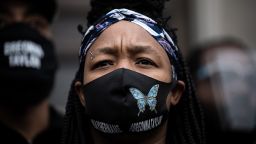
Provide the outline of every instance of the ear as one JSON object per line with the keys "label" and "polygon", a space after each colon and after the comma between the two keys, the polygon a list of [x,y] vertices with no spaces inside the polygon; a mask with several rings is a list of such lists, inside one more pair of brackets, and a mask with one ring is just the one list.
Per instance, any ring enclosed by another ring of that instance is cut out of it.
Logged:
{"label": "ear", "polygon": [[179,101],[185,89],[185,84],[184,82],[179,80],[180,81],[177,81],[176,87],[171,91],[170,92],[167,98],[167,102],[166,100],[168,108],[170,108],[170,106],[172,106],[176,105]]}
{"label": "ear", "polygon": [[79,97],[80,101],[83,106],[85,106],[85,97],[82,90],[82,83],[80,81],[76,81],[75,84],[75,90],[77,94]]}

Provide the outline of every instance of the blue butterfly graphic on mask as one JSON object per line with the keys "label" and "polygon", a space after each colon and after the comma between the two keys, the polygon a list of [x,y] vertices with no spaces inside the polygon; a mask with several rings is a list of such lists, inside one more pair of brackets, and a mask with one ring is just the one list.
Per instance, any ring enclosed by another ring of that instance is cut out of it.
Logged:
{"label": "blue butterfly graphic on mask", "polygon": [[145,111],[146,104],[147,105],[149,106],[151,111],[155,111],[156,114],[157,112],[155,108],[157,103],[156,97],[158,92],[159,86],[159,84],[157,84],[153,86],[150,90],[147,95],[145,95],[139,90],[135,88],[129,88],[129,90],[134,98],[137,100],[137,105],[139,109],[139,111],[138,116]]}

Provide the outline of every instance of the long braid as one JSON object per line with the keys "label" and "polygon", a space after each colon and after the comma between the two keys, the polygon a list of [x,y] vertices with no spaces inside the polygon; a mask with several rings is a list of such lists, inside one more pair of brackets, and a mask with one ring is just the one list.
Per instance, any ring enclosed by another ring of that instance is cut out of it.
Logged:
{"label": "long braid", "polygon": [[[202,110],[195,94],[195,89],[192,83],[191,77],[188,71],[181,53],[179,51],[177,54],[179,58],[180,62],[180,69],[178,74],[178,78],[183,81],[185,82],[186,88],[187,89],[183,95],[180,105],[181,109],[180,113],[183,113],[185,126],[184,133],[186,133],[188,139],[187,143],[195,144],[199,144],[204,142],[205,141],[204,128],[204,123]],[[175,33],[172,34],[175,35]]]}
{"label": "long braid", "polygon": [[[83,64],[81,64],[78,71],[77,72],[73,81],[72,82],[68,97],[67,103],[66,106],[66,111],[64,121],[64,127],[62,140],[62,144],[82,144],[80,143],[86,144],[90,144],[90,139],[89,132],[87,131],[83,131],[84,129],[88,130],[89,128],[89,119],[85,117],[85,112],[84,108],[80,102],[79,98],[76,92],[75,91],[75,82],[77,81],[81,81],[83,72]],[[85,139],[87,139],[86,141],[85,143]]]}
{"label": "long braid", "polygon": [[[73,143],[75,144],[73,140],[75,139],[76,132],[75,125],[77,125],[76,116],[75,117],[76,112],[75,107],[75,97],[74,84],[76,80],[77,79],[75,78],[72,83],[71,86],[69,93],[69,94],[66,106],[66,111],[64,121],[64,126],[63,133],[62,144],[68,144]],[[77,78],[78,73],[77,72],[76,76]]]}
{"label": "long braid", "polygon": [[[205,134],[204,117],[202,109],[200,105],[196,96],[195,88],[190,74],[188,71],[187,67],[181,52],[179,51],[175,53],[178,57],[179,63],[180,64],[176,66],[177,71],[178,79],[183,81],[185,84],[186,89],[180,101],[176,107],[178,107],[178,109],[175,115],[179,115],[182,113],[181,117],[177,116],[176,125],[178,122],[180,127],[184,125],[182,133],[179,133],[182,131],[178,130],[179,136],[182,140],[177,143],[192,144],[201,144],[205,143]],[[162,23],[163,27],[165,28],[176,44],[177,46],[177,37],[175,31],[177,30],[171,28],[167,25],[167,21],[164,22],[166,23]],[[184,123],[180,123],[181,119]],[[179,129],[177,126],[176,129]],[[183,135],[186,134],[185,136]]]}

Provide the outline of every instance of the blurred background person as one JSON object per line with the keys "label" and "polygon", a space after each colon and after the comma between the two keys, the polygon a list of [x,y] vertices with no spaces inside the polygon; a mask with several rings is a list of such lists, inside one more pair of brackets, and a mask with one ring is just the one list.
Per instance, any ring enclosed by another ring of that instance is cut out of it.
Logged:
{"label": "blurred background person", "polygon": [[17,144],[24,144],[28,143],[39,144],[43,143],[48,144],[54,143],[55,144],[60,141],[62,122],[62,115],[57,112],[49,103],[49,97],[53,87],[57,65],[55,50],[53,42],[52,32],[50,28],[54,18],[57,8],[57,4],[55,0],[46,0],[42,1],[34,0],[1,0],[0,5],[0,65],[1,69],[0,74],[1,83],[0,110],[0,143]]}
{"label": "blurred background person", "polygon": [[256,92],[255,88],[256,84],[255,54],[254,50],[247,48],[247,46],[237,39],[231,38],[222,38],[224,39],[212,40],[204,43],[194,48],[188,58],[188,62],[197,90],[199,98],[204,108],[206,119],[206,129],[207,143],[210,144],[223,143],[242,144],[253,144],[255,137],[256,111]]}

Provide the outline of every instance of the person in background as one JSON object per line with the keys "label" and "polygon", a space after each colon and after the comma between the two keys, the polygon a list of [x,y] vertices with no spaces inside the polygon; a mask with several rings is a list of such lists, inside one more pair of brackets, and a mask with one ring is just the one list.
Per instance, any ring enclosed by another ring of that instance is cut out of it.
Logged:
{"label": "person in background", "polygon": [[[114,1],[98,1],[94,0],[92,3],[92,9],[89,13],[88,18],[88,25],[92,24],[87,31],[83,31],[83,28],[79,28],[80,32],[84,35],[80,50],[79,59],[79,67],[75,77],[72,83],[66,107],[66,112],[64,122],[64,127],[63,144],[120,144],[136,143],[143,144],[204,144],[204,122],[200,106],[197,101],[195,93],[190,77],[185,68],[182,56],[176,42],[175,34],[169,28],[167,33],[163,28],[165,23],[158,23],[145,15],[125,8],[129,7],[129,5],[138,6],[136,1],[130,1],[122,6],[122,10]],[[161,10],[155,12],[149,12],[156,9],[145,8],[149,15],[156,16],[160,13],[158,21],[162,17]],[[139,2],[154,7],[164,6],[164,1],[161,1],[160,5],[154,5],[155,1],[149,4],[147,0]],[[108,5],[115,4],[106,15],[102,15],[106,8],[103,4]],[[133,10],[143,6],[141,5]]]}
{"label": "person in background", "polygon": [[0,0],[0,7],[0,81],[1,92],[0,99],[0,143],[17,144],[26,144],[30,143],[37,144],[55,144],[59,143],[62,129],[62,115],[55,110],[49,103],[48,99],[54,84],[55,75],[57,68],[57,63],[54,45],[52,39],[53,38],[52,34],[51,27],[57,8],[57,4],[55,0],[44,0],[40,1],[36,0]]}
{"label": "person in background", "polygon": [[210,144],[223,143],[242,144],[252,144],[255,140],[256,109],[256,93],[255,89],[256,83],[255,54],[254,50],[248,48],[243,42],[231,37],[219,39],[209,41],[195,47],[188,57],[188,65],[191,71],[197,90],[199,98],[204,108],[206,119],[206,129],[207,143]]}

